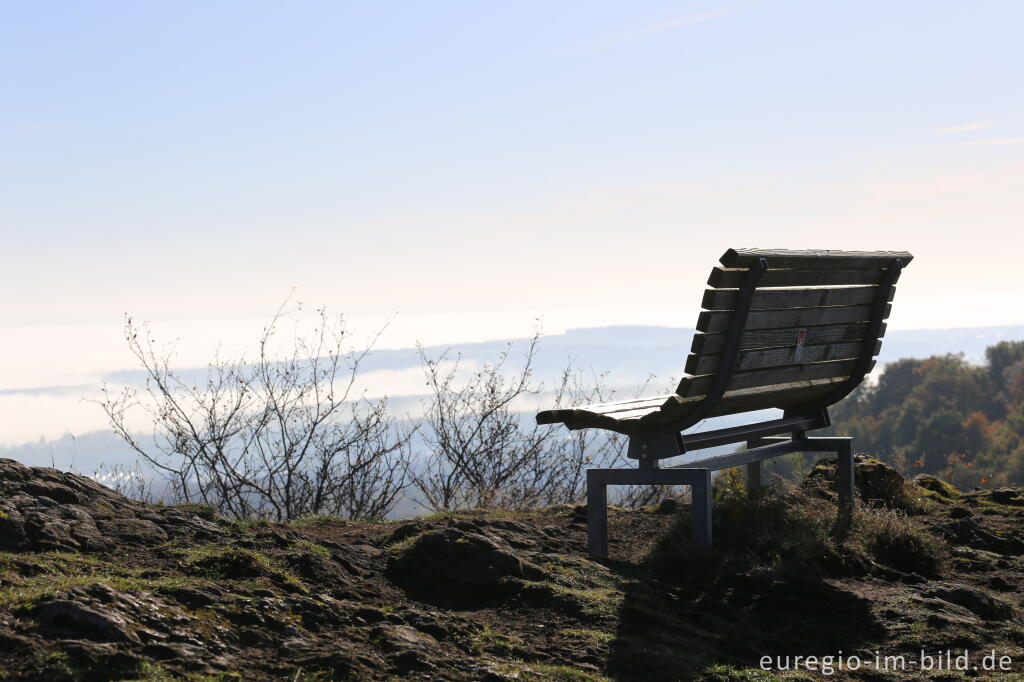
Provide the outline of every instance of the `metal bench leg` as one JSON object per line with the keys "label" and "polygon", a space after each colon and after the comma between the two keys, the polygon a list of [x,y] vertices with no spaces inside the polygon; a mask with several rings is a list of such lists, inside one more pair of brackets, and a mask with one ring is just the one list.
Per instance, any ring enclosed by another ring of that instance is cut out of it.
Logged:
{"label": "metal bench leg", "polygon": [[746,465],[747,473],[747,489],[749,493],[753,493],[761,488],[762,478],[762,461],[754,461],[756,462],[751,462]]}
{"label": "metal bench leg", "polygon": [[852,442],[845,438],[837,443],[837,487],[840,515],[852,516],[855,502],[855,469],[852,451]]}
{"label": "metal bench leg", "polygon": [[595,471],[589,470],[587,476],[587,512],[588,534],[588,552],[590,557],[596,559],[607,558],[608,554],[607,505],[607,484]]}
{"label": "metal bench leg", "polygon": [[691,485],[692,511],[692,532],[694,545],[701,547],[710,547],[712,540],[711,474],[710,470],[705,469],[692,472],[696,476]]}

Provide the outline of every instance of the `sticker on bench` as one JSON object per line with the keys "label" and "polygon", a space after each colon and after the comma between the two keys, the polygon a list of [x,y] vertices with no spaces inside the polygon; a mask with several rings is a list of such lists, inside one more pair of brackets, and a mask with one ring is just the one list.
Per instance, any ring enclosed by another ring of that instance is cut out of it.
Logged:
{"label": "sticker on bench", "polygon": [[796,345],[794,350],[793,361],[798,362],[801,360],[804,347],[806,343],[807,332],[806,328],[800,328],[797,333]]}

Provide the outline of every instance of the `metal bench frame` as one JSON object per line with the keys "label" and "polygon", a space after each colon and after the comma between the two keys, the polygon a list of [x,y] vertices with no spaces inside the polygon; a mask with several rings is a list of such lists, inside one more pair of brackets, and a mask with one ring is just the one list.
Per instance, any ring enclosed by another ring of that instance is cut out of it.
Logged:
{"label": "metal bench frame", "polygon": [[[752,300],[758,282],[769,266],[766,258],[760,258],[747,271],[738,291],[734,311],[725,336],[721,362],[711,387],[701,402],[681,421],[671,425],[671,429],[629,436],[627,456],[639,460],[637,469],[587,469],[588,550],[592,558],[608,557],[607,508],[607,485],[678,485],[691,487],[693,540],[695,546],[708,547],[712,541],[712,471],[746,464],[748,487],[753,490],[761,486],[761,461],[796,452],[835,452],[837,457],[839,515],[852,515],[854,504],[854,468],[851,437],[808,437],[805,432],[830,426],[828,407],[842,399],[858,386],[872,367],[874,351],[895,285],[903,268],[903,262],[898,258],[886,263],[856,366],[848,378],[824,397],[784,412],[783,418],[747,425],[694,434],[681,433],[708,416],[724,395],[732,377]],[[746,443],[747,450],[663,468],[658,461],[698,450],[734,443]]]}

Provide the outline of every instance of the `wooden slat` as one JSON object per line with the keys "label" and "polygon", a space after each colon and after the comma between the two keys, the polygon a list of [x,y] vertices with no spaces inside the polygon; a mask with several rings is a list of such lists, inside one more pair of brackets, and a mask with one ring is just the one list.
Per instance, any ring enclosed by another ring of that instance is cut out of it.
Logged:
{"label": "wooden slat", "polygon": [[658,404],[651,407],[641,408],[624,412],[611,414],[612,415],[601,415],[604,417],[608,417],[620,420],[638,419],[652,412],[660,410],[662,406],[673,395],[666,395]]}
{"label": "wooden slat", "polygon": [[[758,287],[832,286],[841,285],[865,285],[878,284],[885,270],[859,270],[837,269],[818,270],[808,269],[770,269],[758,280]],[[716,288],[739,288],[746,273],[747,269],[729,269],[717,267],[711,271],[707,285]]]}
{"label": "wooden slat", "polygon": [[[601,428],[629,435],[641,434],[648,431],[666,428],[684,419],[702,400],[703,396],[690,396],[669,395],[660,407],[639,410],[615,417],[581,411],[558,411],[566,414],[565,425],[571,429]],[[728,392],[711,411],[709,416],[719,416],[775,407],[784,408],[810,403],[832,392],[844,381],[845,376],[831,379],[811,380]],[[545,412],[537,416],[539,421]]]}
{"label": "wooden slat", "polygon": [[[743,371],[770,367],[858,358],[861,352],[862,342],[849,342],[836,344],[808,345],[803,346],[799,362],[794,360],[796,345],[781,347],[743,351],[739,353],[734,371]],[[694,375],[710,374],[718,370],[722,354],[690,354],[687,359],[685,370],[687,374]],[[881,346],[881,340],[877,340],[872,354],[877,355]]]}
{"label": "wooden slat", "polygon": [[817,250],[729,249],[720,259],[721,265],[731,268],[746,268],[756,263],[759,258],[765,258],[769,268],[794,268],[827,269],[835,268],[872,269],[884,268],[895,259],[900,258],[905,267],[913,258],[912,254],[905,251],[851,251]]}
{"label": "wooden slat", "polygon": [[[867,322],[850,324],[806,327],[805,344],[822,344],[861,340],[869,327]],[[739,349],[744,350],[791,345],[795,344],[800,328],[746,331],[741,338]],[[706,334],[699,333],[694,335],[691,347],[692,353],[721,353],[726,335],[722,333]],[[883,322],[879,336],[884,336],[886,326]]]}
{"label": "wooden slat", "polygon": [[[828,394],[844,381],[846,376],[827,379],[802,381],[728,392],[711,411],[709,416],[719,416],[775,407],[780,408],[793,407],[813,402]],[[662,427],[686,416],[700,401],[702,397],[671,396],[657,412],[652,412],[642,418],[639,425],[631,428],[648,429]]]}
{"label": "wooden slat", "polygon": [[[537,414],[537,422],[543,424],[564,422],[569,429],[601,428],[629,435],[641,434],[647,431],[664,428],[682,420],[703,400],[703,396],[683,396],[673,395],[656,397],[664,400],[660,406],[638,409],[612,416],[579,410],[553,410]],[[829,379],[806,380],[727,392],[708,416],[719,416],[775,407],[784,409],[814,402],[835,390],[847,377],[838,377]]]}
{"label": "wooden slat", "polygon": [[612,413],[605,413],[587,410],[583,408],[551,410],[541,412],[536,415],[537,424],[545,424],[564,423],[571,429],[589,428],[594,427],[608,429],[622,433],[627,433],[639,424],[639,419],[644,416],[659,411],[666,402],[675,396],[670,394],[643,399],[645,406]]}
{"label": "wooden slat", "polygon": [[[856,360],[846,360],[838,362],[826,362],[739,372],[733,376],[727,391],[734,391],[771,385],[849,375],[856,364]],[[538,424],[558,423],[580,417],[584,413],[621,420],[635,419],[659,409],[673,394],[600,404],[582,406],[575,408],[541,412],[537,416]],[[714,374],[685,378],[680,384],[677,395],[700,398],[704,396],[714,380]]]}
{"label": "wooden slat", "polygon": [[[787,383],[795,381],[845,376],[850,376],[858,361],[851,359],[833,362],[825,362],[778,367],[737,372],[733,374],[727,389],[733,391],[741,389]],[[694,396],[705,395],[710,388],[715,378],[714,374],[686,377],[680,383],[676,393],[683,396]],[[873,369],[874,362],[870,365]]]}
{"label": "wooden slat", "polygon": [[[858,322],[871,320],[872,312],[872,305],[836,306],[814,308],[800,308],[764,311],[754,311],[749,313],[746,321],[745,330],[816,326]],[[727,330],[733,313],[729,311],[704,311],[698,316],[697,331],[709,333],[722,332]],[[882,319],[889,317],[892,305],[888,303]]]}
{"label": "wooden slat", "polygon": [[657,396],[606,403],[581,406],[577,407],[542,411],[536,415],[537,423],[542,424],[560,423],[572,419],[580,413],[586,413],[598,415],[609,415],[618,418],[623,414],[633,412],[644,413],[657,408],[667,400],[668,395]]}
{"label": "wooden slat", "polygon": [[615,411],[623,409],[632,409],[632,407],[641,407],[658,399],[655,397],[647,397],[645,398],[635,398],[602,403],[588,404],[577,406],[572,409],[581,409],[593,412]]}
{"label": "wooden slat", "polygon": [[[878,286],[860,287],[780,289],[755,290],[749,309],[754,310],[834,306],[872,304],[878,294]],[[702,309],[716,311],[734,310],[738,290],[707,289],[702,300]],[[894,289],[890,289],[888,300],[892,300]]]}
{"label": "wooden slat", "polygon": [[751,389],[751,393],[738,392],[725,396],[716,408],[711,411],[711,416],[719,416],[760,409],[778,408],[782,409],[810,403],[832,392],[847,377],[839,377],[831,379],[815,380]]}
{"label": "wooden slat", "polygon": [[609,404],[597,406],[582,406],[580,409],[602,414],[614,414],[631,411],[639,409],[646,409],[659,404],[659,400],[664,401],[664,396],[632,401],[626,401],[616,404]]}
{"label": "wooden slat", "polygon": [[[620,420],[609,416],[592,413],[580,410],[551,410],[541,412],[536,415],[537,423],[541,425],[562,423],[571,430],[577,430],[587,428],[599,428],[626,434],[639,433],[640,416],[630,420]],[[651,408],[651,411],[657,411],[659,408]]]}

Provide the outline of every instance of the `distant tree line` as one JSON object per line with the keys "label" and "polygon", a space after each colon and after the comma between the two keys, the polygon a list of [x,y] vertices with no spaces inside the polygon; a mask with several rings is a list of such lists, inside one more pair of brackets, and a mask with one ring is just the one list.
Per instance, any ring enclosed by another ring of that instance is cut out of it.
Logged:
{"label": "distant tree line", "polygon": [[902,467],[909,473],[925,473],[937,475],[959,487],[1024,485],[1024,341],[1004,341],[986,348],[986,365],[971,365],[960,355],[951,354],[920,359],[904,359],[887,365],[875,383],[865,383],[833,410],[833,420],[839,430],[854,437],[857,450],[875,454]]}

